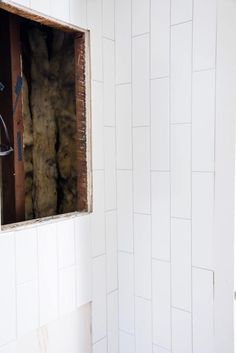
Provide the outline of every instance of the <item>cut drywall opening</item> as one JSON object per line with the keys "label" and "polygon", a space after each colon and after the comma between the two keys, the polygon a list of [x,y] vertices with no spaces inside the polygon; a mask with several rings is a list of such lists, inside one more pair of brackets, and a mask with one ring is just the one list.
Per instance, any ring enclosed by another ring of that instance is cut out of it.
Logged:
{"label": "cut drywall opening", "polygon": [[56,24],[47,20],[45,25],[41,17],[20,16],[14,15],[4,10],[0,10],[0,81],[5,88],[0,94],[0,113],[3,117],[7,126],[14,151],[9,155],[2,158],[2,224],[8,224],[73,212],[90,210],[89,151],[89,146],[88,97],[89,93],[88,80],[88,46],[86,33]]}

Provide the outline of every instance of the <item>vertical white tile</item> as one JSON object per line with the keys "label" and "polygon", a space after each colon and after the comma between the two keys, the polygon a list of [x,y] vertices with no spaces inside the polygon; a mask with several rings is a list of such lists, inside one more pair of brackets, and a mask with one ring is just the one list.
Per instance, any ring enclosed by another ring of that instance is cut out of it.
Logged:
{"label": "vertical white tile", "polygon": [[118,275],[119,281],[119,328],[130,334],[134,334],[134,271],[133,256],[134,255],[120,252],[119,255],[118,267],[119,267]]}
{"label": "vertical white tile", "polygon": [[106,318],[107,313],[106,306],[106,259],[105,254],[104,256],[100,256],[94,259],[93,258],[92,271],[92,324],[93,342],[97,342],[106,336],[107,325]]}
{"label": "vertical white tile", "polygon": [[5,345],[2,347],[0,347],[0,353],[17,353],[16,346],[16,342],[12,342],[12,343]]}
{"label": "vertical white tile", "polygon": [[172,282],[172,306],[189,311],[191,311],[191,249],[191,221],[185,220],[176,219],[172,219],[171,224],[171,262],[172,268],[171,272]]}
{"label": "vertical white tile", "polygon": [[193,0],[172,0],[171,5],[171,23],[174,24],[183,22],[188,21],[192,19],[192,14]]}
{"label": "vertical white tile", "polygon": [[56,224],[47,224],[49,225],[38,226],[38,241],[39,263],[39,287],[40,309],[40,326],[44,325],[58,317],[58,270],[57,245],[57,241]]}
{"label": "vertical white tile", "polygon": [[215,67],[216,53],[216,19],[217,15],[216,12],[216,0],[195,0],[194,4],[193,33],[193,70],[199,70],[213,68]]}
{"label": "vertical white tile", "polygon": [[145,127],[133,128],[133,171],[134,193],[134,212],[148,214],[150,213],[150,128]]}
{"label": "vertical white tile", "polygon": [[85,0],[70,0],[70,19],[71,23],[72,23],[83,28],[87,28],[87,1]]}
{"label": "vertical white tile", "polygon": [[58,267],[61,268],[70,266],[74,264],[75,262],[75,247],[74,242],[75,228],[74,221],[75,220],[72,219],[68,220],[64,220],[60,222],[57,223],[57,230],[58,252]]}
{"label": "vertical white tile", "polygon": [[104,141],[105,175],[105,210],[112,210],[116,209],[116,147],[115,128],[111,127],[105,127],[104,130]]}
{"label": "vertical white tile", "polygon": [[166,260],[170,260],[170,176],[169,172],[152,172],[151,184],[152,212],[152,257],[159,259]]}
{"label": "vertical white tile", "polygon": [[50,0],[51,2],[51,10],[52,16],[60,20],[62,20],[68,22],[69,22],[70,15],[69,10],[69,5],[68,0]]}
{"label": "vertical white tile", "polygon": [[118,271],[117,247],[117,225],[116,212],[114,211],[106,214],[106,240],[107,262],[107,291],[108,293],[117,289],[118,285],[117,273]]}
{"label": "vertical white tile", "polygon": [[118,246],[119,250],[129,251],[132,252],[133,250],[133,195],[132,188],[133,190],[132,181],[132,171],[117,171],[117,210],[118,232]]}
{"label": "vertical white tile", "polygon": [[72,266],[67,268],[59,270],[59,311],[60,315],[64,315],[69,313],[75,310],[76,304],[76,290],[75,281],[76,275],[74,266]]}
{"label": "vertical white tile", "polygon": [[94,257],[105,253],[105,226],[104,203],[104,171],[95,171],[93,174],[93,212],[91,215],[91,225],[92,247],[92,256]]}
{"label": "vertical white tile", "polygon": [[193,271],[193,353],[214,353],[214,326],[213,322],[214,318],[213,297],[213,272],[194,268]]}
{"label": "vertical white tile", "polygon": [[172,27],[171,32],[171,121],[180,123],[187,122],[191,122],[191,88],[192,66],[192,24],[190,22]]}
{"label": "vertical white tile", "polygon": [[132,114],[131,101],[132,103],[131,85],[129,84],[127,85],[121,85],[116,87],[116,121],[117,155],[117,169],[132,169]]}
{"label": "vertical white tile", "polygon": [[32,9],[43,13],[47,15],[50,15],[51,13],[51,1],[45,0],[37,1],[39,0],[31,0],[30,4]]}
{"label": "vertical white tile", "polygon": [[118,352],[123,353],[127,353],[127,352],[131,353],[135,353],[135,337],[124,332],[120,331],[119,337],[120,351]]}
{"label": "vertical white tile", "polygon": [[103,41],[103,58],[104,64],[103,62],[104,84],[104,126],[115,126],[115,45],[114,41],[104,38]]}
{"label": "vertical white tile", "polygon": [[76,219],[76,235],[75,239],[76,243],[76,262],[77,270],[76,268],[77,300],[77,306],[80,306],[91,301],[91,281],[92,277],[91,258],[91,243],[90,220],[90,216],[84,216]]}
{"label": "vertical white tile", "polygon": [[191,353],[192,351],[192,328],[191,313],[189,313],[182,311],[174,309],[172,309],[172,352],[175,353]]}
{"label": "vertical white tile", "polygon": [[193,194],[192,201],[192,228],[193,236],[192,243],[193,265],[205,268],[212,269],[213,265],[213,234],[214,212],[214,173],[193,173],[192,180],[193,185],[192,190]]}
{"label": "vertical white tile", "polygon": [[170,281],[171,283],[170,274],[170,263],[159,261],[153,260],[152,269],[152,273],[153,307],[153,342],[158,345],[162,347],[171,350],[171,297]]}
{"label": "vertical white tile", "polygon": [[93,170],[100,169],[104,169],[104,148],[103,113],[103,83],[93,81],[92,86],[92,125],[93,147],[92,151],[93,163]]}
{"label": "vertical white tile", "polygon": [[114,39],[115,37],[115,0],[103,0],[103,36],[108,37],[106,38]]}
{"label": "vertical white tile", "polygon": [[214,223],[214,268],[216,272],[216,278],[214,290],[214,353],[229,352],[233,352],[234,337],[233,316],[233,306],[236,302],[232,300],[232,295],[234,288],[233,278],[235,249],[234,250],[235,236],[235,127],[235,111],[236,71],[235,60],[236,62],[236,49],[235,45],[236,21],[235,22],[236,2],[221,0],[217,2],[217,62],[216,95],[217,99],[216,112],[215,177]]}
{"label": "vertical white tile", "polygon": [[37,281],[32,281],[17,286],[17,333],[18,337],[36,329],[39,325],[39,302],[38,289],[38,285]]}
{"label": "vertical white tile", "polygon": [[107,339],[105,338],[101,340],[93,345],[93,353],[107,353]]}
{"label": "vertical white tile", "polygon": [[87,0],[87,16],[88,26],[90,30],[91,52],[91,72],[93,80],[102,81],[103,77],[103,71],[102,48],[102,0]]}
{"label": "vertical white tile", "polygon": [[170,351],[164,348],[156,346],[157,345],[153,345],[153,353],[170,353]]}
{"label": "vertical white tile", "polygon": [[133,106],[132,110],[133,118],[133,126],[142,126],[150,124],[150,86],[149,59],[149,35],[143,35],[132,39],[132,80]]}
{"label": "vertical white tile", "polygon": [[117,291],[110,293],[107,298],[107,332],[108,348],[108,352],[111,353],[118,353],[119,351],[119,340],[118,319],[118,291]]}
{"label": "vertical white tile", "polygon": [[191,127],[188,125],[173,125],[171,128],[171,213],[173,217],[190,218],[191,216]]}
{"label": "vertical white tile", "polygon": [[151,217],[146,215],[140,215],[134,214],[134,248],[135,270],[135,295],[148,299],[152,298],[151,297]]}
{"label": "vertical white tile", "polygon": [[137,298],[136,296],[135,301],[135,331],[136,349],[136,353],[143,353],[152,352],[152,313],[151,302],[142,298]]}
{"label": "vertical white tile", "polygon": [[193,95],[192,118],[192,167],[193,171],[214,171],[214,143],[215,121],[215,73],[214,69],[209,71],[206,71],[194,73],[193,78]]}
{"label": "vertical white tile", "polygon": [[169,55],[170,49],[169,51],[170,33],[170,0],[151,0],[151,77],[153,78],[164,77],[169,75],[169,62],[170,60]]}
{"label": "vertical white tile", "polygon": [[16,247],[16,280],[18,284],[33,280],[37,278],[37,236],[36,229],[25,229],[15,233]]}
{"label": "vertical white tile", "polygon": [[115,0],[115,23],[116,43],[115,41],[116,49],[116,83],[127,83],[131,82],[131,0]]}
{"label": "vertical white tile", "polygon": [[9,233],[0,236],[0,281],[1,285],[0,296],[0,345],[3,345],[9,342],[14,340],[16,337],[16,300],[15,277],[15,264],[14,241],[14,233]]}
{"label": "vertical white tile", "polygon": [[164,79],[152,80],[151,85],[151,169],[154,170],[165,171],[169,170],[170,165],[169,160],[169,100],[169,79],[165,78]]}
{"label": "vertical white tile", "polygon": [[132,35],[138,35],[149,32],[149,28],[150,10],[150,2],[145,0],[132,0]]}

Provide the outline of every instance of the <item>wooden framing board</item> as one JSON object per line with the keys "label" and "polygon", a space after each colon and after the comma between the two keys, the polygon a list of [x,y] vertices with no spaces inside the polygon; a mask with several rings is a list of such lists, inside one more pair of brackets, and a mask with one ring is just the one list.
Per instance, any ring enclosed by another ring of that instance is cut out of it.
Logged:
{"label": "wooden framing board", "polygon": [[18,99],[15,91],[17,83],[21,83],[21,68],[20,45],[20,39],[19,24],[16,18],[12,15],[5,13],[1,16],[1,24],[0,31],[1,35],[0,52],[1,61],[0,62],[0,81],[4,83],[5,88],[0,97],[0,101],[1,111],[9,130],[11,140],[13,145],[14,151],[11,155],[2,158],[2,180],[3,214],[3,222],[7,223],[23,221],[25,217],[24,186],[24,172],[22,140],[23,136],[22,105],[21,92],[19,91]]}
{"label": "wooden framing board", "polygon": [[[5,1],[0,1],[0,9],[4,9],[8,13],[18,15],[13,17],[17,18],[18,16],[55,28],[75,34],[75,73],[76,78],[75,82],[76,86],[76,101],[77,127],[78,155],[78,181],[77,185],[78,193],[78,201],[77,208],[78,212],[92,212],[92,179],[91,156],[91,116],[90,118],[91,112],[90,104],[91,106],[90,89],[91,85],[90,80],[90,63],[89,40],[89,31],[85,30],[73,25],[65,23],[61,21],[57,21],[50,17],[46,17],[36,12],[15,4]],[[22,214],[24,209],[21,206],[21,215],[13,221],[14,215],[9,216],[8,221],[4,216],[4,223],[18,222],[24,220]],[[13,127],[15,132],[18,126],[23,133],[23,125],[18,121],[18,125]],[[16,115],[20,116],[21,102],[20,98],[20,103],[17,107]],[[14,207],[18,210],[19,199],[16,199]],[[22,187],[25,183],[21,181],[17,184],[17,188]],[[12,87],[11,98],[13,99],[14,84],[10,86]],[[22,201],[22,192],[17,194]],[[15,137],[18,137],[23,135],[14,136],[14,142],[18,140]],[[26,223],[35,222],[35,220],[25,222]],[[20,168],[18,172],[24,174]],[[3,189],[6,189],[3,182]],[[14,172],[18,179],[18,174]],[[8,202],[12,204],[11,200]],[[9,197],[9,191],[7,197]]]}

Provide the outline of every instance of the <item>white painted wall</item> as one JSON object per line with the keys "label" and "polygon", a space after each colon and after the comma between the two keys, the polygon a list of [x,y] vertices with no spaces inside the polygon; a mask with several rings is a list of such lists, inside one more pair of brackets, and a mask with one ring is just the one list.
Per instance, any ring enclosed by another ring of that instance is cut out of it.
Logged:
{"label": "white painted wall", "polygon": [[93,353],[233,353],[233,199],[234,125],[236,81],[235,64],[236,4],[234,0],[72,0],[23,0],[18,2],[49,15],[91,29],[92,77],[94,211],[93,216],[83,216],[65,221],[59,221],[0,236],[0,275],[1,281],[0,302],[0,346],[3,352],[8,342],[13,342],[32,330],[60,317],[92,299]]}

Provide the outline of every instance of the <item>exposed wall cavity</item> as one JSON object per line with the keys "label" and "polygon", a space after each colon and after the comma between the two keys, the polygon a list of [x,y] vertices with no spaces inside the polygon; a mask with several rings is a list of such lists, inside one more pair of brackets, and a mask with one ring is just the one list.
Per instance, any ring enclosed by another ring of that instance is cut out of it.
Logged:
{"label": "exposed wall cavity", "polygon": [[25,191],[25,205],[26,219],[30,219],[75,211],[77,204],[77,158],[76,127],[75,78],[74,35],[40,25],[28,22],[22,25],[22,50],[23,76],[23,101],[24,143]]}

